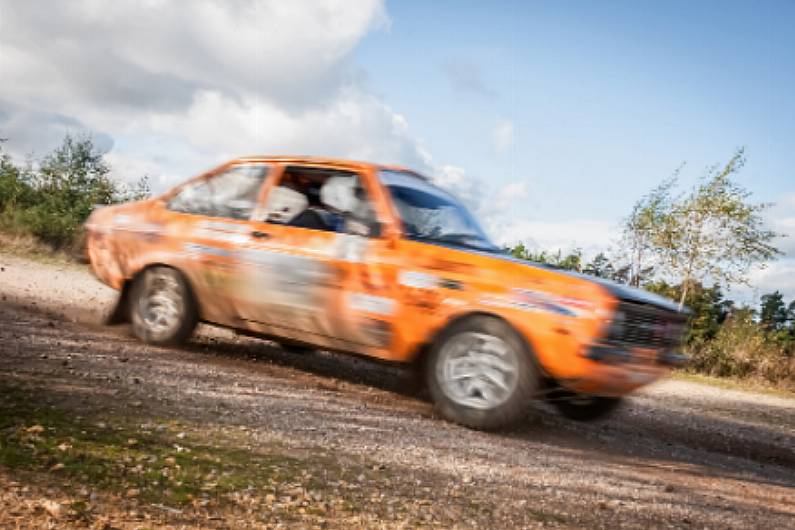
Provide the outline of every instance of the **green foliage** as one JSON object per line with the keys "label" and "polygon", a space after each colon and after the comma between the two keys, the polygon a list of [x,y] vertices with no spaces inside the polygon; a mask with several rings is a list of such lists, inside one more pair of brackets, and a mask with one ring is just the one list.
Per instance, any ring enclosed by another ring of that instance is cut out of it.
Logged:
{"label": "green foliage", "polygon": [[625,268],[624,275],[628,284],[637,287],[652,275],[654,268],[647,265],[657,250],[656,242],[658,229],[665,221],[666,215],[672,209],[673,199],[671,194],[676,182],[676,175],[666,180],[638,201],[634,206],[630,214],[623,222],[622,236],[620,242],[624,255],[628,257],[628,262]]}
{"label": "green foliage", "polygon": [[617,272],[608,258],[604,253],[600,252],[589,262],[583,268],[582,272],[599,278],[612,279],[615,277]]}
{"label": "green foliage", "polygon": [[516,258],[547,265],[557,268],[579,272],[583,271],[582,252],[580,249],[576,249],[564,255],[560,249],[555,253],[548,252],[543,250],[539,252],[534,252],[527,248],[522,242],[515,246],[506,249],[512,256]]}
{"label": "green foliage", "polygon": [[687,193],[678,194],[675,190],[679,170],[637,202],[623,224],[617,262],[611,262],[603,252],[583,266],[580,251],[567,255],[528,251],[521,243],[509,251],[517,257],[577,271],[639,287],[679,301],[681,308],[686,304],[692,313],[686,347],[693,356],[692,370],[717,376],[756,377],[795,386],[793,355],[795,348],[795,299],[787,305],[779,291],[764,295],[758,312],[748,307],[737,308],[734,302],[724,298],[721,288],[746,283],[751,266],[763,266],[781,253],[772,243],[779,235],[765,228],[761,214],[770,205],[751,202],[749,193],[731,179],[746,163],[741,149],[724,165],[710,168],[700,183]]}
{"label": "green foliage", "polygon": [[149,193],[148,183],[145,177],[133,186],[124,185],[110,177],[110,169],[103,157],[96,149],[90,137],[75,138],[67,134],[61,146],[35,164],[20,167],[14,164],[8,155],[0,153],[0,228],[7,232],[29,234],[57,248],[69,247],[76,238],[81,225],[95,206],[135,200],[146,197]]}
{"label": "green foliage", "polygon": [[700,183],[687,193],[678,195],[675,191],[679,171],[639,200],[628,217],[624,220],[620,248],[621,255],[627,263],[627,284],[639,286],[655,277],[661,276],[684,285],[679,295],[680,306],[684,305],[689,289],[698,282],[713,281],[727,286],[746,283],[750,267],[757,265],[762,266],[781,253],[772,243],[779,235],[765,228],[760,214],[770,205],[750,202],[750,193],[732,181],[732,177],[741,170],[745,163],[743,150],[739,150],[725,165],[710,168]]}
{"label": "green foliage", "polygon": [[[711,340],[716,336],[727,317],[734,309],[734,302],[724,298],[720,286],[716,284],[711,287],[706,287],[698,283],[690,287],[687,299],[687,305],[691,312],[689,333],[684,341],[689,344]],[[682,284],[671,285],[662,280],[644,285],[645,290],[673,299],[680,298],[683,288]]]}
{"label": "green foliage", "polygon": [[755,378],[768,382],[792,387],[795,383],[795,356],[793,356],[792,343],[782,344],[754,320],[754,312],[749,308],[742,308],[731,313],[712,340],[695,342],[690,346],[691,360],[690,370],[720,377]]}
{"label": "green foliage", "polygon": [[778,290],[773,293],[766,294],[761,297],[760,318],[760,322],[763,327],[768,330],[773,331],[784,330],[790,318],[787,306],[784,304],[783,296]]}
{"label": "green foliage", "polygon": [[746,282],[748,272],[753,265],[765,263],[781,253],[771,242],[779,235],[765,228],[761,214],[769,205],[749,202],[750,193],[732,181],[732,176],[741,170],[745,163],[743,151],[739,150],[724,167],[715,166],[708,171],[702,182],[683,197],[669,200],[669,205],[652,229],[653,246],[663,271],[671,277],[680,279],[684,287],[680,299],[682,305],[691,283],[709,278],[727,286]]}

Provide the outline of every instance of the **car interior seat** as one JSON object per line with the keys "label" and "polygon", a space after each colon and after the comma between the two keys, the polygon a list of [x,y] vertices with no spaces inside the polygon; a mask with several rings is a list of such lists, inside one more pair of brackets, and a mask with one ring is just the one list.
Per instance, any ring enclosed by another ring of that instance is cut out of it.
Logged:
{"label": "car interior seat", "polygon": [[279,186],[272,189],[268,196],[264,211],[259,217],[267,221],[284,224],[288,223],[301,213],[307,209],[308,204],[308,200],[306,196],[300,192],[285,186]]}

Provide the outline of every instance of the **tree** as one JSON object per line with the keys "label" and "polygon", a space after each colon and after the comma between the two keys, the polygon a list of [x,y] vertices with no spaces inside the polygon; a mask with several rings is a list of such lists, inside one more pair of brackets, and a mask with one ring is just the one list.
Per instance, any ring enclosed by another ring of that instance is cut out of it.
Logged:
{"label": "tree", "polygon": [[582,272],[583,268],[582,259],[582,249],[575,249],[564,256],[559,249],[557,253],[552,259],[552,265],[567,270]]}
{"label": "tree", "polygon": [[576,249],[564,255],[560,249],[554,254],[544,250],[533,252],[520,242],[515,246],[506,249],[513,257],[547,265],[557,268],[582,272],[583,267],[582,262],[582,250]]}
{"label": "tree", "polygon": [[783,299],[783,295],[778,291],[761,296],[760,303],[760,324],[769,331],[776,331],[786,328],[788,317],[788,309]]}
{"label": "tree", "polygon": [[148,180],[144,177],[131,186],[117,181],[110,176],[110,169],[104,159],[103,154],[96,149],[90,136],[74,137],[67,135],[59,147],[36,164],[32,162],[22,167],[16,166],[8,155],[0,152],[0,228],[9,232],[30,234],[56,247],[68,247],[80,233],[80,227],[96,204],[108,204],[144,198],[149,194]]}
{"label": "tree", "polygon": [[745,162],[743,151],[739,150],[725,166],[710,168],[700,184],[684,197],[672,201],[661,209],[661,217],[654,222],[652,233],[652,244],[661,267],[669,275],[680,280],[682,285],[679,306],[683,307],[689,291],[694,283],[708,278],[727,286],[747,282],[747,275],[751,267],[756,264],[764,266],[765,262],[781,253],[771,242],[779,235],[764,228],[760,213],[770,205],[749,202],[750,193],[732,181],[731,177],[741,169]]}
{"label": "tree", "polygon": [[[711,287],[704,286],[699,282],[694,282],[690,287],[690,293],[688,303],[689,307],[692,312],[686,340],[687,343],[704,343],[713,339],[717,334],[723,324],[736,309],[733,300],[725,299],[719,285],[715,284]],[[679,298],[683,289],[683,284],[674,285],[668,284],[663,279],[643,285],[647,290],[669,298]]]}
{"label": "tree", "polygon": [[603,252],[599,252],[590,262],[586,264],[583,270],[584,273],[601,278],[612,279],[615,274],[615,270],[611,262]]}
{"label": "tree", "polygon": [[530,260],[531,251],[527,248],[523,242],[519,242],[518,244],[513,247],[507,247],[505,250],[515,258],[525,260]]}
{"label": "tree", "polygon": [[671,208],[672,200],[671,191],[677,180],[678,168],[673,176],[667,179],[649,193],[641,198],[634,206],[629,216],[624,220],[621,239],[619,243],[621,256],[629,261],[620,276],[625,277],[628,284],[639,287],[644,279],[650,277],[654,269],[648,265],[649,260],[653,258],[655,249],[655,236],[664,222],[666,214]]}
{"label": "tree", "polygon": [[82,220],[89,214],[95,204],[112,204],[119,186],[109,177],[110,169],[104,160],[102,152],[97,151],[90,136],[76,137],[67,134],[59,147],[44,157],[39,166],[37,187],[45,201],[51,202],[53,207]]}

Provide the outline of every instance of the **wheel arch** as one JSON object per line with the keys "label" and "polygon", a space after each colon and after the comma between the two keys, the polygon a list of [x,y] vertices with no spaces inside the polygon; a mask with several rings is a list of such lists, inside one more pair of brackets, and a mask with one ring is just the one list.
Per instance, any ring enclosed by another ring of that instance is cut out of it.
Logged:
{"label": "wheel arch", "polygon": [[109,325],[127,323],[131,320],[130,294],[135,281],[143,275],[146,271],[156,267],[163,267],[172,269],[178,272],[183,278],[188,289],[193,302],[200,316],[202,315],[202,308],[199,299],[196,295],[196,290],[189,276],[181,269],[173,264],[164,262],[151,262],[138,269],[133,273],[124,278],[120,291],[119,296],[114,307],[105,319],[105,323]]}
{"label": "wheel arch", "polygon": [[460,313],[446,322],[443,326],[436,330],[424,341],[418,346],[412,362],[417,369],[423,369],[433,346],[445,332],[453,326],[468,319],[478,317],[487,317],[496,319],[506,324],[520,339],[527,349],[526,353],[536,365],[540,372],[545,375],[543,368],[539,362],[536,355],[536,349],[533,343],[532,338],[521,332],[510,320],[499,314],[490,311],[480,310],[473,310]]}

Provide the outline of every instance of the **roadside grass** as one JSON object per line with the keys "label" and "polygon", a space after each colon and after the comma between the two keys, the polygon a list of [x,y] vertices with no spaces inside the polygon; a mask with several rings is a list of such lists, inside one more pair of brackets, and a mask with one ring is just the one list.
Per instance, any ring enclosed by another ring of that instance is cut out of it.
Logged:
{"label": "roadside grass", "polygon": [[5,232],[0,229],[0,254],[6,254],[18,258],[26,259],[37,262],[52,265],[57,265],[61,266],[65,265],[78,267],[82,266],[68,253],[62,250],[55,250],[50,246],[41,242],[33,236],[24,234],[17,234]]}
{"label": "roadside grass", "polygon": [[[329,457],[303,455],[299,458],[285,454],[285,449],[273,442],[250,447],[251,441],[241,442],[234,434],[171,421],[151,421],[141,424],[133,418],[102,415],[89,418],[80,417],[52,405],[43,404],[27,391],[0,383],[0,467],[48,473],[73,482],[146,503],[163,503],[175,507],[235,504],[248,493],[284,505],[284,514],[294,508],[301,512],[323,513],[329,507],[315,502],[323,497],[327,477],[332,476],[340,480],[356,480],[356,475],[371,474],[365,465],[345,469]],[[355,498],[343,495],[335,504],[338,509],[355,512]]]}
{"label": "roadside grass", "polygon": [[283,474],[290,474],[297,463],[290,458],[251,454],[238,450],[211,446],[200,441],[186,442],[181,446],[173,425],[161,424],[154,430],[141,429],[124,418],[101,418],[106,421],[88,421],[76,418],[56,408],[35,405],[25,392],[4,388],[0,416],[0,431],[3,435],[0,451],[0,463],[6,467],[55,472],[94,486],[147,500],[168,499],[175,504],[184,504],[212,492],[217,498],[251,484],[266,482]]}
{"label": "roadside grass", "polygon": [[719,377],[701,374],[682,370],[676,370],[671,373],[671,377],[678,380],[698,383],[719,388],[731,390],[738,390],[763,394],[790,399],[795,399],[795,390],[775,386],[757,379],[741,379],[726,377]]}
{"label": "roadside grass", "polygon": [[[305,524],[326,521],[359,521],[359,525],[370,526],[369,521],[394,521],[415,527],[424,525],[430,512],[441,502],[437,488],[418,488],[416,476],[357,457],[342,457],[319,448],[289,448],[276,441],[256,439],[248,429],[236,426],[200,425],[182,421],[154,419],[139,410],[126,409],[123,416],[64,406],[63,400],[44,389],[31,389],[0,380],[0,467],[15,475],[71,491],[90,489],[112,499],[120,513],[126,509],[163,514],[195,523],[213,514],[224,514],[265,523]],[[457,504],[457,517],[486,521],[497,507],[490,501],[480,500],[465,487],[457,491],[455,500],[445,498],[443,505]],[[86,498],[76,498],[67,504],[72,521],[90,521],[104,511]],[[535,520],[557,520],[558,514],[527,512]],[[443,513],[439,515],[451,525],[456,521]],[[424,486],[433,482],[432,477],[423,475]]]}

